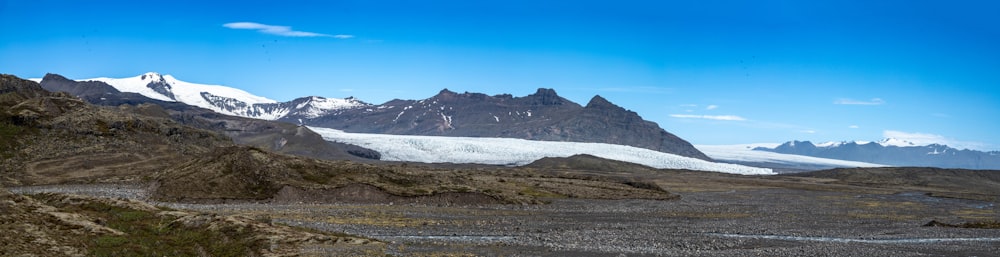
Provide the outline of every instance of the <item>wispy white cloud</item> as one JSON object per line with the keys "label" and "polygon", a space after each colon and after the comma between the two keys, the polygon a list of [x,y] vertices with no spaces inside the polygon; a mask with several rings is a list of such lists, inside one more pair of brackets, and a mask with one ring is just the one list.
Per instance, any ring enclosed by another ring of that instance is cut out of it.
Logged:
{"label": "wispy white cloud", "polygon": [[682,104],[679,106],[684,107],[696,107],[699,105],[695,104]]}
{"label": "wispy white cloud", "polygon": [[288,37],[329,37],[341,39],[346,39],[353,38],[353,35],[339,34],[334,35],[311,32],[291,30],[293,29],[289,26],[270,25],[252,22],[235,22],[231,23],[226,23],[221,26],[232,29],[240,29],[255,30],[262,33]]}
{"label": "wispy white cloud", "polygon": [[713,110],[718,108],[718,106],[716,105],[708,105],[706,108],[706,110]]}
{"label": "wispy white cloud", "polygon": [[849,126],[848,127],[848,128],[855,129],[857,129],[861,127],[857,125],[851,125]]}
{"label": "wispy white cloud", "polygon": [[892,138],[904,140],[912,142],[918,144],[934,144],[932,143],[942,144],[948,141],[944,136],[932,134],[924,133],[915,133],[899,131],[891,130],[884,130],[883,133],[883,137],[888,138]]}
{"label": "wispy white cloud", "polygon": [[950,118],[950,115],[943,113],[931,113],[930,115],[934,117],[941,118]]}
{"label": "wispy white cloud", "polygon": [[647,86],[627,86],[623,87],[608,87],[596,88],[596,90],[601,91],[609,92],[630,93],[637,93],[660,94],[668,94],[673,92],[672,88],[657,87]]}
{"label": "wispy white cloud", "polygon": [[671,114],[668,116],[676,118],[693,119],[705,119],[714,120],[735,121],[745,121],[745,118],[733,115],[702,115],[680,114]]}
{"label": "wispy white cloud", "polygon": [[834,104],[847,105],[881,105],[885,103],[884,99],[878,98],[873,98],[867,101],[859,100],[855,100],[846,98],[842,98],[834,101]]}
{"label": "wispy white cloud", "polygon": [[814,130],[801,130],[798,132],[803,133],[810,134],[814,134],[818,132]]}
{"label": "wispy white cloud", "polygon": [[906,132],[891,130],[885,130],[882,137],[899,139],[911,142],[918,145],[937,144],[947,145],[959,149],[970,149],[988,151],[997,150],[996,147],[986,143],[970,141],[963,141],[957,140],[940,135],[925,133]]}

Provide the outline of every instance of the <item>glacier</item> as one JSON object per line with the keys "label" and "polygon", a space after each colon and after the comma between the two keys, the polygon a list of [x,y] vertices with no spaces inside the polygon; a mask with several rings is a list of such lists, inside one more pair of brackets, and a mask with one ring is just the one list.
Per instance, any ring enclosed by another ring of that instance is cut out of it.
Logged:
{"label": "glacier", "polygon": [[757,147],[774,148],[781,144],[773,143],[762,143],[758,144],[717,145],[695,145],[696,148],[712,158],[718,160],[745,162],[758,162],[771,163],[794,164],[808,164],[841,167],[889,167],[886,165],[863,162],[833,159],[791,154],[785,154],[766,151],[752,150]]}
{"label": "glacier", "polygon": [[496,165],[521,166],[546,157],[567,157],[580,154],[587,154],[603,158],[634,163],[661,169],[685,169],[749,175],[767,175],[776,174],[773,170],[766,168],[759,168],[733,164],[717,163],[665,153],[647,149],[621,145],[592,143],[541,141],[507,138],[452,137],[350,133],[334,129],[318,127],[307,127],[320,134],[327,141],[358,145],[380,152],[383,160],[431,163],[470,163]]}

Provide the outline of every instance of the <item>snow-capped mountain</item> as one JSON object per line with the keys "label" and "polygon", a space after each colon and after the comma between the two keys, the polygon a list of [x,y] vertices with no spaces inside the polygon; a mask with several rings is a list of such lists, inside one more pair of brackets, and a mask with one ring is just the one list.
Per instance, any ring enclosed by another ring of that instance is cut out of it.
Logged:
{"label": "snow-capped mountain", "polygon": [[338,110],[363,107],[368,104],[353,98],[340,99],[334,98],[326,98],[314,96],[298,98],[287,102],[281,102],[255,95],[239,89],[218,85],[209,85],[192,83],[179,80],[170,75],[164,75],[154,72],[149,72],[135,77],[123,78],[108,78],[104,77],[81,80],[78,81],[97,81],[106,83],[121,92],[130,93],[136,93],[157,100],[172,102],[179,102],[215,111],[223,114],[253,118],[271,120],[286,118],[315,118]]}
{"label": "snow-capped mountain", "polygon": [[[928,144],[918,144],[906,140],[894,138],[886,138],[879,141],[832,141],[820,143],[815,144],[816,147],[836,147],[847,144],[852,143],[862,145],[871,143],[875,143],[882,146],[886,147],[893,146],[900,147],[923,146],[930,145]],[[796,141],[791,141],[789,142],[793,143]]]}
{"label": "snow-capped mountain", "polygon": [[775,174],[771,169],[752,167],[742,165],[712,162],[694,158],[685,157],[637,147],[599,143],[590,143],[537,141],[509,138],[455,137],[349,133],[329,128],[309,127],[314,131],[320,134],[325,140],[356,145],[371,149],[381,153],[382,160],[434,163],[470,163],[521,166],[546,157],[567,157],[580,154],[587,154],[607,159],[630,162],[663,169],[686,169],[741,174]]}
{"label": "snow-capped mountain", "polygon": [[856,161],[897,166],[915,166],[949,168],[982,169],[993,169],[1000,170],[1000,152],[985,152],[966,149],[962,150],[939,144],[929,144],[923,145],[899,139],[888,138],[880,141],[856,141],[830,142],[815,144],[808,141],[792,141],[773,147],[757,147],[753,150],[844,160]]}

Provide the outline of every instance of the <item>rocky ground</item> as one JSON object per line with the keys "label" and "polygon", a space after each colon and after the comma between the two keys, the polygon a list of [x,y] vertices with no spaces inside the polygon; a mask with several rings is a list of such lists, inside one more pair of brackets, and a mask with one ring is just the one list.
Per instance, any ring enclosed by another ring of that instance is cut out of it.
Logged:
{"label": "rocky ground", "polygon": [[[27,195],[16,195],[0,187],[0,240],[0,256],[298,256],[304,248],[321,250],[330,255],[382,255],[385,251],[385,243],[369,238],[313,230],[273,223],[269,216],[225,215],[214,213],[174,209],[151,205],[138,200],[119,197],[141,198],[141,193],[127,186],[72,186],[17,189],[13,191]],[[97,193],[100,197],[71,194],[65,192],[86,194]],[[45,193],[48,191],[63,193]]]}
{"label": "rocky ground", "polygon": [[[996,201],[932,197],[920,192],[880,193],[863,193],[758,187],[720,191],[716,190],[683,192],[679,200],[610,200],[554,199],[548,205],[507,205],[495,204],[471,206],[412,204],[199,204],[156,203],[168,207],[222,214],[269,218],[274,222],[338,233],[346,233],[374,238],[386,243],[388,253],[402,256],[417,255],[598,256],[618,255],[719,256],[991,256],[1000,248],[1000,231],[993,229],[924,226],[932,222],[955,224],[998,220],[1000,207]],[[70,192],[118,197],[143,198],[144,193],[139,186],[57,186],[13,188],[13,192],[26,193],[49,192]],[[300,252],[311,255],[330,255],[321,248],[302,247]]]}

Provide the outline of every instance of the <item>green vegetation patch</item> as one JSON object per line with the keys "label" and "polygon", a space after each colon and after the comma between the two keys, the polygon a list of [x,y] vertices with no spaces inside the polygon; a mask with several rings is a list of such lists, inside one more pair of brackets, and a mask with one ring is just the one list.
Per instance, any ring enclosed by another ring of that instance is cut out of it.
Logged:
{"label": "green vegetation patch", "polygon": [[556,193],[551,192],[532,187],[526,187],[517,193],[520,195],[524,195],[539,198],[566,198],[567,196]]}
{"label": "green vegetation patch", "polygon": [[206,254],[212,256],[246,256],[255,254],[255,250],[263,247],[263,243],[253,237],[253,227],[224,227],[217,229],[208,229],[207,224],[199,226],[182,225],[165,216],[159,216],[151,212],[126,208],[95,202],[87,202],[80,204],[72,204],[64,203],[50,195],[43,194],[34,197],[58,208],[62,211],[80,213],[95,218],[97,223],[124,233],[124,235],[104,235],[83,241],[91,256],[198,256]]}
{"label": "green vegetation patch", "polygon": [[0,111],[0,155],[4,158],[11,158],[14,154],[12,151],[17,144],[17,140],[24,135],[30,133],[29,129],[19,124],[19,118],[8,114],[6,112]]}

